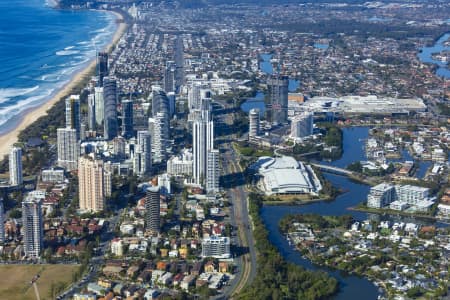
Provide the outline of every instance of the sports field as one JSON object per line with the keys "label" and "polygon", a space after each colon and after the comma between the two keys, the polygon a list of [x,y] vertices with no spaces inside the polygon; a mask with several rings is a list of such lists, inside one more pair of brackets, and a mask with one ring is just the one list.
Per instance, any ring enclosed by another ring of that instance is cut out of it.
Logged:
{"label": "sports field", "polygon": [[34,290],[30,283],[34,276],[39,273],[40,277],[37,281],[37,285],[41,300],[48,299],[52,299],[51,294],[52,284],[54,288],[58,285],[69,285],[72,280],[72,274],[80,266],[74,265],[0,265],[0,299],[19,300],[32,300],[36,299]]}

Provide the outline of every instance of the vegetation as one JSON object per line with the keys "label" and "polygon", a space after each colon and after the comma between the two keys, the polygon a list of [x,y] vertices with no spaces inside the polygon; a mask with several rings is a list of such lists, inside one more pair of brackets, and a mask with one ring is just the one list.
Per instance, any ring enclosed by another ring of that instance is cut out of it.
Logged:
{"label": "vegetation", "polygon": [[249,209],[254,225],[254,236],[258,253],[257,264],[257,274],[255,279],[252,284],[245,289],[238,297],[238,299],[321,299],[326,299],[338,291],[338,282],[323,272],[308,271],[301,267],[291,263],[286,262],[273,244],[268,240],[268,232],[259,215],[259,211],[262,205],[262,196],[252,193],[249,196]]}
{"label": "vegetation", "polygon": [[271,150],[265,149],[257,149],[253,147],[252,147],[247,143],[243,143],[237,144],[239,143],[234,143],[235,146],[239,153],[244,156],[260,157],[263,156],[273,156],[273,152]]}
{"label": "vegetation", "polygon": [[444,103],[440,103],[438,106],[440,110],[441,114],[448,116],[450,116],[450,107],[449,105]]}
{"label": "vegetation", "polygon": [[323,141],[327,147],[321,149],[320,154],[321,157],[327,159],[337,159],[341,157],[343,152],[342,148],[343,138],[343,133],[341,129],[337,125],[332,123],[325,122],[323,123],[318,123],[317,125],[321,130],[324,135]]}
{"label": "vegetation", "polygon": [[314,229],[319,230],[323,228],[334,228],[338,227],[343,228],[349,228],[353,221],[352,215],[332,216],[323,216],[315,214],[297,214],[295,215],[288,215],[281,219],[279,226],[281,232],[286,233],[289,231],[290,226],[295,222],[302,223],[306,223]]}
{"label": "vegetation", "polygon": [[34,300],[35,296],[33,288],[29,284],[30,280],[37,274],[40,273],[40,279],[36,282],[42,299],[55,299],[54,295],[65,289],[72,281],[72,274],[79,269],[79,265],[2,265],[0,268],[0,274],[8,274],[8,276],[0,276],[0,299],[19,300]]}
{"label": "vegetation", "polygon": [[339,195],[340,193],[339,189],[335,187],[327,180],[325,178],[321,172],[318,168],[313,167],[314,171],[316,175],[319,179],[322,185],[322,189],[320,192],[320,197],[327,197],[331,199],[333,199]]}

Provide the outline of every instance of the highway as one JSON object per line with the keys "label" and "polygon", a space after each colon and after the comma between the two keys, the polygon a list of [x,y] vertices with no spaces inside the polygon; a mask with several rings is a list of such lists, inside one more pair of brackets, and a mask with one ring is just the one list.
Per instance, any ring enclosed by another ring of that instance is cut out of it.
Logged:
{"label": "highway", "polygon": [[[232,135],[222,136],[219,140],[223,142],[220,146],[223,179],[222,184],[232,204],[230,208],[230,217],[232,226],[237,229],[236,244],[238,252],[237,262],[238,272],[230,284],[217,299],[228,299],[240,293],[244,287],[252,282],[256,275],[256,254],[255,243],[253,238],[252,225],[248,211],[248,193],[245,184],[245,179],[243,171],[239,165],[239,157],[233,148],[230,141],[236,140],[236,136]],[[232,127],[234,122],[234,114],[227,114],[218,116],[228,126]]]}

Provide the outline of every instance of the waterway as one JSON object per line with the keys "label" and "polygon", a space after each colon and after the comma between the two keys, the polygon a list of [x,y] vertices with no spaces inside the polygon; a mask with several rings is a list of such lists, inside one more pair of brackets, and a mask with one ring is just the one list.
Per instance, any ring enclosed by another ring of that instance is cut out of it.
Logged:
{"label": "waterway", "polygon": [[436,73],[439,76],[446,78],[450,78],[450,70],[448,65],[441,61],[432,59],[432,54],[438,53],[445,50],[450,51],[450,46],[445,46],[444,44],[450,37],[450,32],[440,37],[433,46],[429,47],[423,47],[419,53],[418,56],[421,61],[425,63],[430,63],[434,64],[438,66]]}
{"label": "waterway", "polygon": [[[353,211],[349,211],[348,208],[355,206],[361,202],[365,201],[370,188],[369,186],[351,181],[346,177],[324,173],[325,178],[331,182],[334,186],[342,189],[346,192],[337,197],[334,201],[322,202],[299,206],[264,206],[261,211],[261,216],[269,232],[269,239],[278,249],[283,256],[289,261],[302,266],[308,269],[325,271],[337,279],[340,283],[340,290],[334,299],[376,299],[379,294],[377,287],[367,279],[356,276],[351,276],[347,275],[342,272],[333,270],[325,267],[320,267],[313,264],[307,259],[303,258],[300,254],[293,246],[289,245],[286,239],[280,232],[278,228],[279,221],[285,216],[289,214],[312,213],[323,215],[336,215],[351,214],[356,220],[374,219],[372,218],[380,219],[401,220],[407,222],[412,220],[411,218],[387,216],[383,216]],[[365,153],[363,145],[368,136],[369,127],[352,127],[343,129],[343,156],[338,160],[326,163],[338,167],[345,167],[354,161],[366,159]]]}
{"label": "waterway", "polygon": [[[241,106],[241,108],[244,112],[248,113],[250,109],[256,108],[260,110],[261,117],[264,115],[265,109],[264,93],[258,92],[254,98],[247,99]],[[273,71],[273,66],[271,60],[273,56],[272,54],[262,54],[261,57],[262,60],[259,65],[260,70],[268,74],[273,74],[274,70]],[[289,79],[289,83],[288,88],[289,92],[295,92],[301,83],[297,80],[293,79]]]}

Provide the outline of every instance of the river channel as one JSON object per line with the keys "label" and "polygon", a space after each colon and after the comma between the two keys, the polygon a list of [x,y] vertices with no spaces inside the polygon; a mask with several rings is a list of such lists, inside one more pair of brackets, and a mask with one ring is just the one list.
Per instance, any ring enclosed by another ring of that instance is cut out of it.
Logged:
{"label": "river channel", "polygon": [[[369,186],[351,181],[346,177],[324,173],[325,178],[330,181],[333,185],[345,191],[333,201],[320,202],[307,205],[295,206],[264,206],[261,211],[261,216],[269,232],[269,239],[278,249],[283,256],[289,261],[297,264],[309,269],[325,271],[340,281],[340,290],[335,299],[376,299],[379,294],[377,287],[366,279],[356,276],[349,276],[341,272],[324,267],[320,267],[313,264],[307,259],[303,258],[300,254],[293,246],[289,245],[285,237],[280,232],[278,228],[279,221],[285,216],[289,214],[312,213],[323,215],[336,215],[351,214],[356,220],[377,219],[408,222],[412,221],[422,223],[426,221],[418,221],[411,218],[375,215],[348,210],[349,207],[355,206],[360,202],[365,201],[370,188]],[[341,159],[326,163],[338,167],[344,167],[352,162],[366,159],[365,152],[363,147],[364,143],[368,136],[369,127],[352,127],[343,129],[343,147],[344,151]],[[430,162],[420,162],[419,167],[420,173],[429,166]]]}
{"label": "river channel", "polygon": [[[364,220],[369,218],[399,220],[406,222],[414,221],[410,218],[374,215],[365,213],[347,210],[355,205],[366,200],[370,187],[366,185],[354,182],[345,177],[331,174],[324,174],[325,178],[331,182],[334,186],[346,191],[334,200],[326,202],[319,202],[307,205],[295,206],[264,206],[261,210],[261,216],[269,232],[269,239],[277,248],[286,260],[312,270],[323,270],[338,280],[340,284],[340,290],[334,298],[339,300],[356,299],[377,299],[379,292],[378,288],[366,278],[348,275],[342,272],[315,265],[307,259],[303,258],[297,250],[287,242],[286,238],[280,233],[278,226],[280,219],[289,214],[312,213],[323,215],[336,215],[351,214],[356,220]],[[345,167],[352,162],[366,160],[364,148],[364,141],[368,138],[369,127],[352,127],[343,129],[343,155],[340,159],[327,164],[339,167]],[[449,38],[450,34],[446,34],[439,39],[433,47],[424,47],[418,55],[422,62],[438,64],[437,75],[450,78],[450,71],[443,63],[432,59],[431,55],[445,49],[443,43]],[[247,112],[252,108],[260,108],[261,112],[265,109],[263,93],[258,93],[256,99],[250,99],[242,105],[242,109]],[[260,69],[269,74],[273,72],[270,54],[263,54]],[[416,176],[422,178],[432,163],[420,161]],[[407,151],[402,151],[402,160],[413,160]],[[300,82],[290,83],[290,90],[294,90],[294,86]],[[426,221],[413,220],[419,223]]]}

